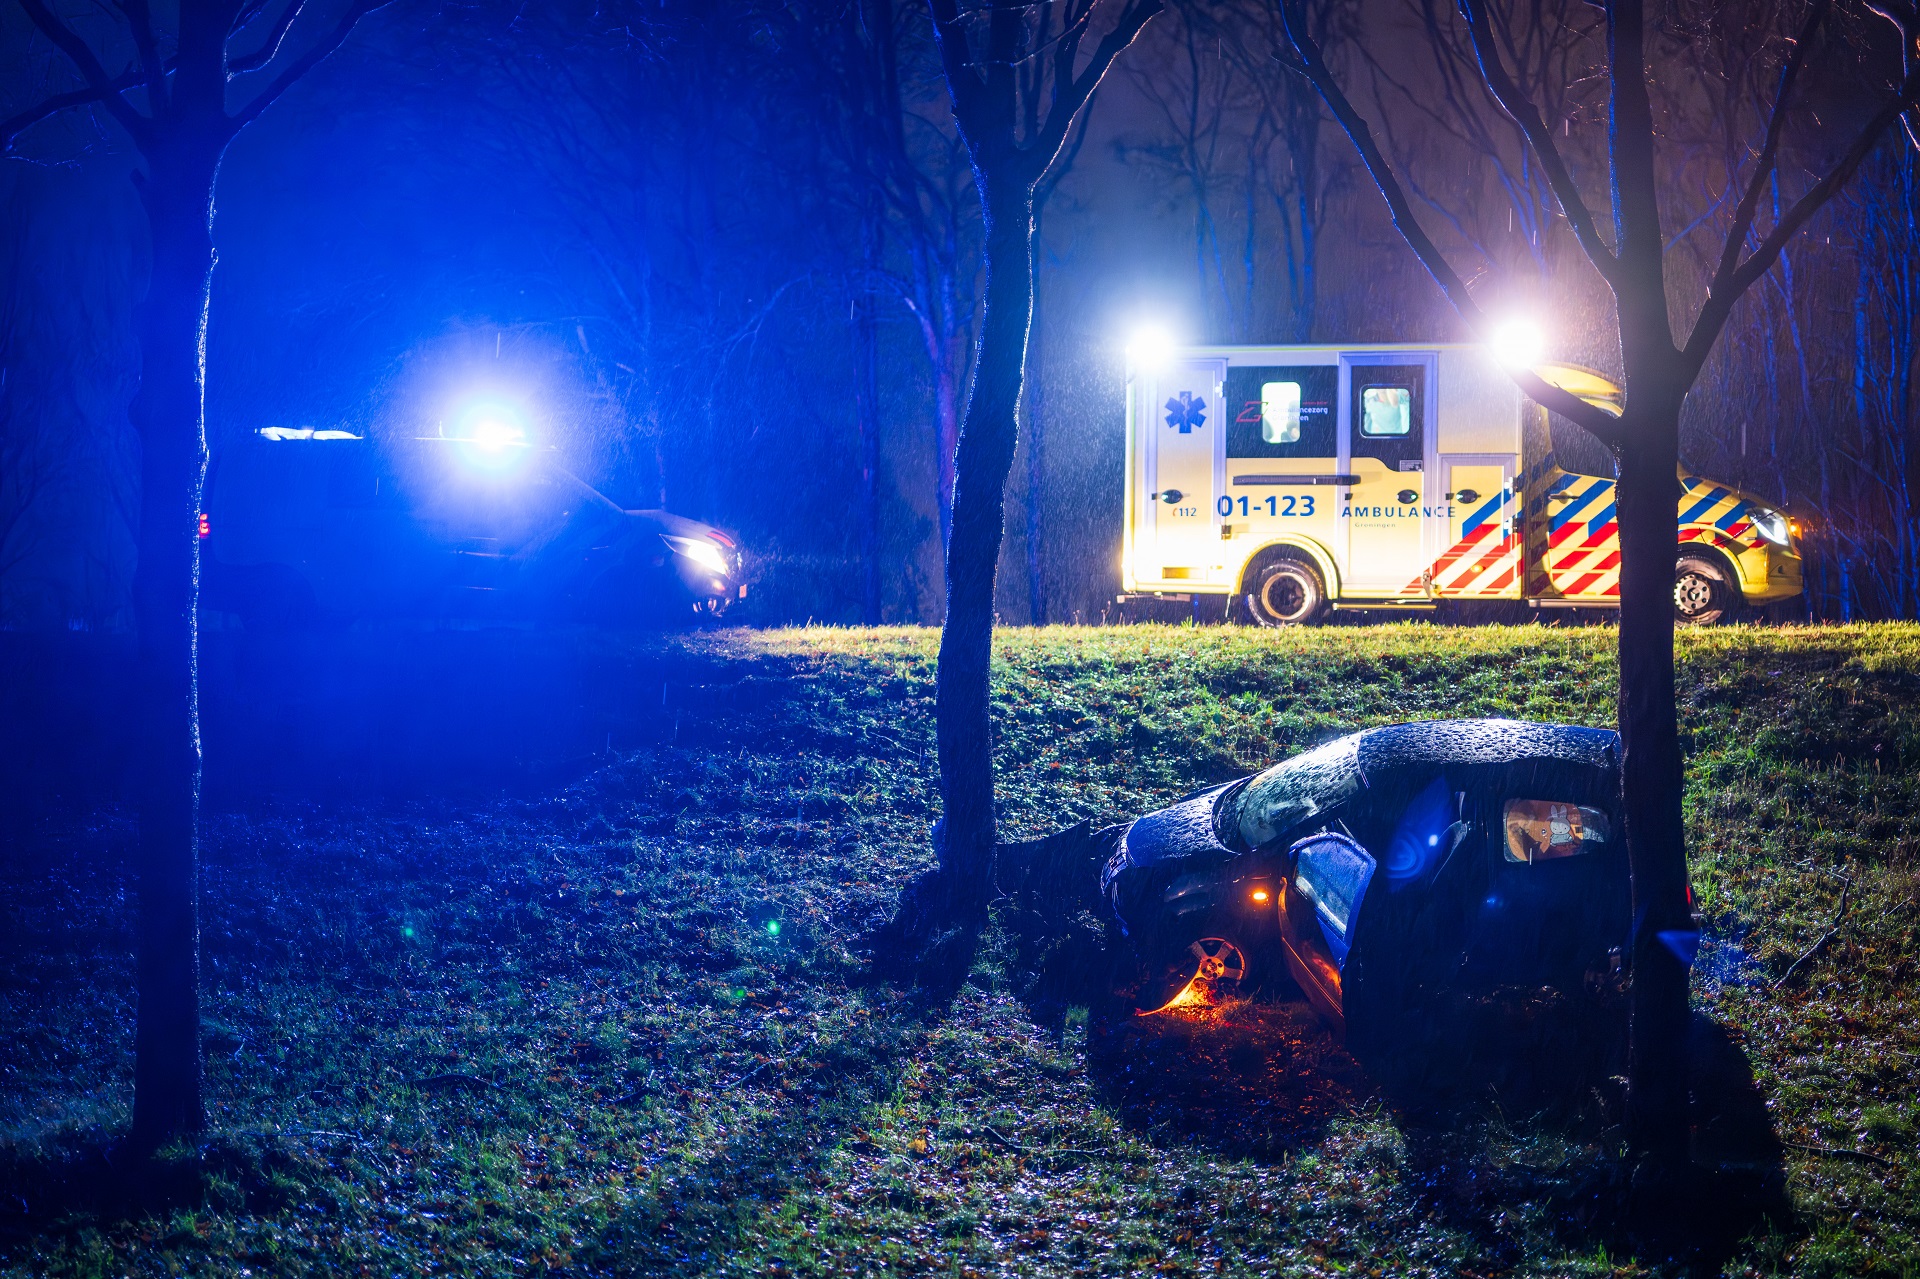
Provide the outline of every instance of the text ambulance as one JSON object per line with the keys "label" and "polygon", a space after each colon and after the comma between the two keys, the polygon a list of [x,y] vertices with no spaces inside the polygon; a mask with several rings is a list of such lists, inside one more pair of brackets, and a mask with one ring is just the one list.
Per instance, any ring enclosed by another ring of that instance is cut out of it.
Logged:
{"label": "text ambulance", "polygon": [[[1122,599],[1230,596],[1249,620],[1270,626],[1313,622],[1331,608],[1432,610],[1445,601],[1526,601],[1534,607],[1617,607],[1619,560],[1612,478],[1568,472],[1555,462],[1546,412],[1523,395],[1483,346],[1184,347],[1129,371]],[[1801,594],[1803,578],[1792,525],[1781,513],[1728,486],[1683,472],[1675,601],[1680,620],[1705,623]],[[1536,371],[1587,401],[1617,413],[1621,390],[1596,373],[1568,365],[1542,365]]]}

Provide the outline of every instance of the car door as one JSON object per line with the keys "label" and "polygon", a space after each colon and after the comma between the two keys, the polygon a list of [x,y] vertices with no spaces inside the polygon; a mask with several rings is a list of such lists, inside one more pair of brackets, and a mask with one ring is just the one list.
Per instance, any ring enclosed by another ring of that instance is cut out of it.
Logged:
{"label": "car door", "polygon": [[1224,457],[1223,438],[1226,415],[1222,402],[1226,363],[1222,357],[1176,362],[1155,375],[1151,414],[1151,489],[1145,506],[1147,524],[1157,556],[1140,562],[1139,576],[1172,583],[1205,581],[1211,564],[1220,559],[1219,513],[1215,508]]}
{"label": "car door", "polygon": [[1391,598],[1426,597],[1423,572],[1432,562],[1426,512],[1434,505],[1428,482],[1428,447],[1433,435],[1433,362],[1407,353],[1342,356],[1346,387],[1342,402],[1342,432],[1347,460],[1344,469],[1354,481],[1343,504],[1347,562],[1343,568],[1343,591]]}
{"label": "car door", "polygon": [[1289,853],[1293,866],[1284,884],[1280,914],[1282,937],[1289,970],[1314,1006],[1338,1025],[1344,1022],[1344,1005],[1341,976],[1352,948],[1352,936],[1376,866],[1375,858],[1349,836],[1334,832],[1322,832],[1295,843]]}

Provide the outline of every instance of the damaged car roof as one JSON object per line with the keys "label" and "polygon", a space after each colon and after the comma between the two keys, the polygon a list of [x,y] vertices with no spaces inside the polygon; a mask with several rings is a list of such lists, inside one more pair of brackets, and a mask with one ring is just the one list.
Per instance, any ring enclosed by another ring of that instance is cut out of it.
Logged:
{"label": "damaged car roof", "polygon": [[[1494,718],[1413,722],[1362,730],[1298,754],[1244,781],[1210,787],[1131,824],[1102,875],[1103,892],[1122,872],[1173,859],[1227,859],[1274,842],[1318,813],[1337,806],[1404,769],[1454,765],[1493,766],[1552,760],[1611,771],[1619,765],[1619,736],[1612,730]],[[1231,787],[1244,787],[1237,798],[1239,850],[1222,843],[1215,812],[1220,794]]]}

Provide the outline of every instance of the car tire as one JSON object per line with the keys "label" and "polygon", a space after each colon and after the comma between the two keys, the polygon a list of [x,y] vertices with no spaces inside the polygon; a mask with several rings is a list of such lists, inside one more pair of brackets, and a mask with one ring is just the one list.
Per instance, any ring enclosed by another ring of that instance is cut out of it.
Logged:
{"label": "car tire", "polygon": [[1191,940],[1184,946],[1170,947],[1142,966],[1141,979],[1136,995],[1136,1011],[1150,1014],[1174,1007],[1174,1001],[1194,987],[1200,991],[1199,1003],[1210,1003],[1221,997],[1235,995],[1248,988],[1251,966],[1246,949],[1229,938],[1211,935]]}
{"label": "car tire", "polygon": [[1738,613],[1740,597],[1725,565],[1715,557],[1697,554],[1684,554],[1678,559],[1674,591],[1675,621],[1683,625],[1715,625],[1731,620]]}
{"label": "car tire", "polygon": [[1325,615],[1328,600],[1325,584],[1313,565],[1302,558],[1290,555],[1278,555],[1264,560],[1250,569],[1243,580],[1242,604],[1246,615],[1256,625],[1270,628],[1316,624]]}

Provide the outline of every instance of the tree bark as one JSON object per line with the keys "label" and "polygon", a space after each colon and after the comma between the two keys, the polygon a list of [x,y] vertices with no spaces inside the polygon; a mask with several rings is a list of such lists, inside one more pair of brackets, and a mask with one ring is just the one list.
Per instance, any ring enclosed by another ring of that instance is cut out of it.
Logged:
{"label": "tree bark", "polygon": [[943,556],[947,553],[952,529],[958,442],[963,430],[960,415],[961,363],[955,351],[959,344],[943,309],[942,322],[935,327],[933,354],[933,382],[937,502],[940,540]]}
{"label": "tree bark", "polygon": [[1032,303],[1032,197],[1029,183],[987,175],[982,180],[985,227],[985,312],[971,395],[960,433],[947,561],[947,609],[941,637],[936,693],[937,739],[944,810],[944,833],[938,852],[949,901],[965,918],[983,916],[996,831],[990,724],[990,675],[995,573],[1004,530],[1005,486],[1014,457]]}
{"label": "tree bark", "polygon": [[1044,626],[1048,619],[1043,548],[1045,507],[1045,399],[1041,373],[1044,343],[1039,331],[1043,313],[1040,308],[1040,232],[1036,210],[1029,251],[1032,291],[1030,337],[1023,383],[1027,405],[1027,489],[1025,507],[1025,545],[1030,625]]}
{"label": "tree bark", "polygon": [[1678,553],[1676,510],[1679,497],[1677,443],[1681,384],[1643,406],[1631,406],[1621,425],[1624,439],[1616,495],[1621,559],[1618,720],[1623,744],[1622,805],[1633,898],[1632,981],[1629,999],[1628,1140],[1634,1150],[1664,1162],[1685,1160],[1688,1140],[1686,1059],[1692,921],[1686,899],[1687,871],[1682,810],[1683,762],[1679,746],[1674,681],[1674,568]]}
{"label": "tree bark", "polygon": [[206,466],[203,403],[204,344],[214,252],[210,228],[214,181],[224,138],[204,147],[178,146],[173,155],[154,157],[142,193],[151,232],[151,279],[135,317],[142,355],[141,382],[129,412],[141,443],[141,500],[133,594],[136,624],[141,753],[137,858],[138,1007],[132,1143],[148,1150],[203,1128],[198,986],[199,976],[197,829],[201,768],[197,694],[198,515]]}

